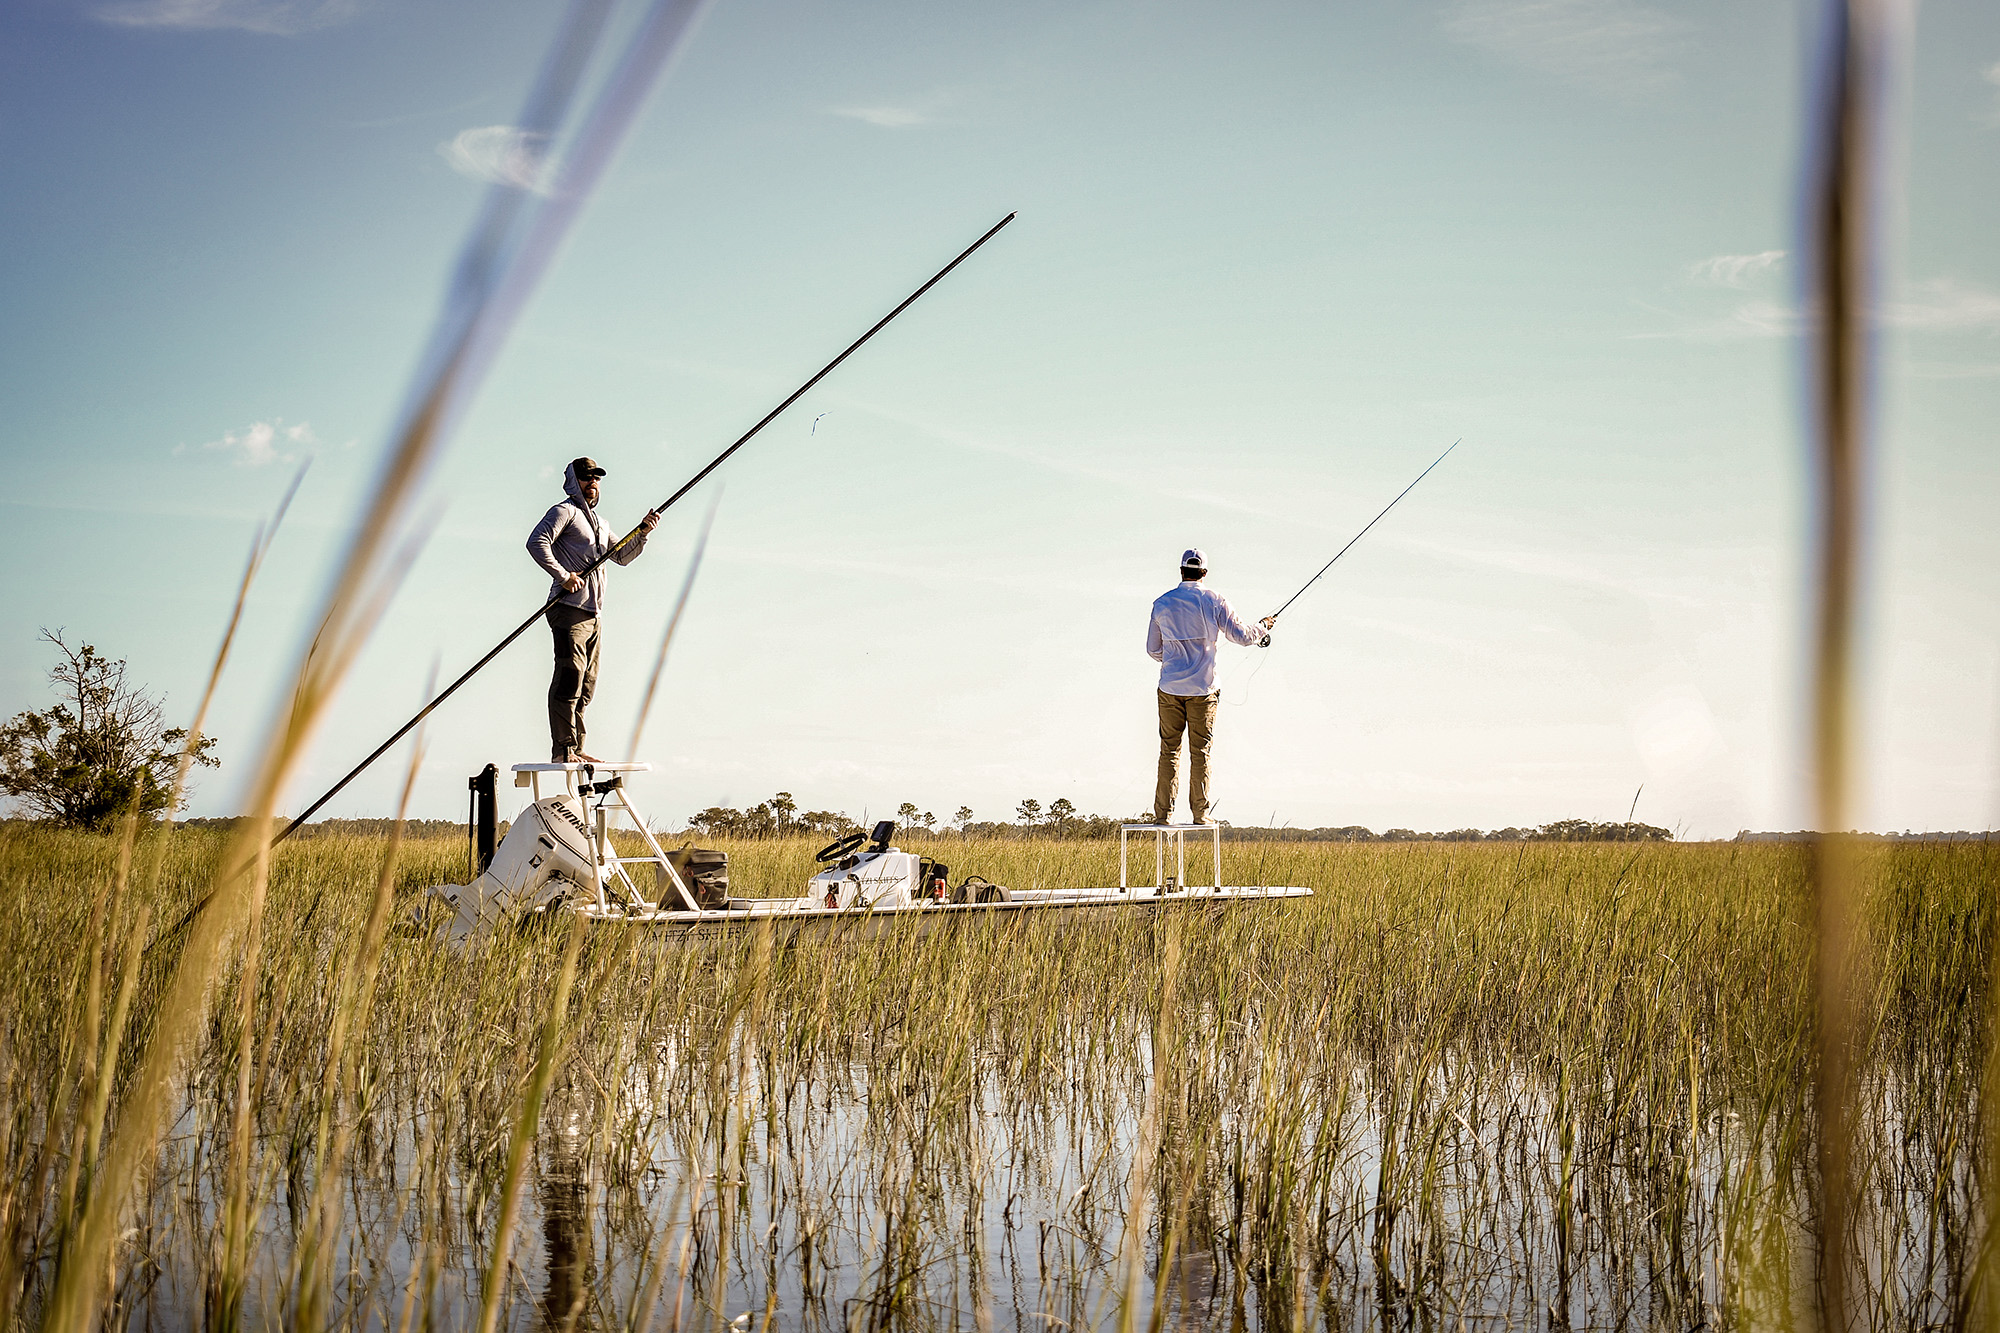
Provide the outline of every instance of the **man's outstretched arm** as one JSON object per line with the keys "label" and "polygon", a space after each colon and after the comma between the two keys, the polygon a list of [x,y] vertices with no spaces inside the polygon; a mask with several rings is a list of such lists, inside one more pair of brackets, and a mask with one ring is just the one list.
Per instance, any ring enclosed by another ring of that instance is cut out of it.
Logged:
{"label": "man's outstretched arm", "polygon": [[1219,606],[1218,628],[1234,643],[1244,646],[1261,646],[1267,643],[1275,617],[1267,617],[1253,625],[1247,625],[1224,598]]}
{"label": "man's outstretched arm", "polygon": [[657,525],[660,515],[658,511],[649,511],[629,539],[615,546],[610,559],[621,565],[628,565],[641,554],[651,533]]}

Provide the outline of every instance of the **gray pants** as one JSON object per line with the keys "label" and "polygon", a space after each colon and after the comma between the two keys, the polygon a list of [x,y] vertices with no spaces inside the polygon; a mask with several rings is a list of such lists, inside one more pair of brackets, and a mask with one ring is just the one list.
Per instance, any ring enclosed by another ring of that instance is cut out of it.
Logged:
{"label": "gray pants", "polygon": [[1187,738],[1190,755],[1189,803],[1193,823],[1204,822],[1208,806],[1209,757],[1220,690],[1204,696],[1181,696],[1158,691],[1160,749],[1154,805],[1151,814],[1153,823],[1170,823],[1177,796],[1179,760],[1183,731]]}
{"label": "gray pants", "polygon": [[585,734],[584,712],[592,697],[598,668],[600,639],[598,618],[590,611],[558,603],[545,614],[553,635],[554,664],[548,699],[553,763],[574,762],[583,747]]}

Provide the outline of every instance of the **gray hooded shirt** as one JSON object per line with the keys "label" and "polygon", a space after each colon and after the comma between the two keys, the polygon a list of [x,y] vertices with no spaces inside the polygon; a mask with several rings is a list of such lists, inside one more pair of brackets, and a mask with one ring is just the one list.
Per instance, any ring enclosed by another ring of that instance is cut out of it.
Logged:
{"label": "gray hooded shirt", "polygon": [[[564,593],[563,585],[569,573],[581,571],[610,548],[618,538],[586,500],[572,466],[565,468],[564,487],[567,499],[551,507],[531,533],[525,546],[532,557],[553,579],[549,597],[594,615],[601,610],[607,572],[602,564],[583,577],[583,587],[575,593]],[[620,565],[628,565],[642,553],[649,533],[637,532],[610,557]]]}

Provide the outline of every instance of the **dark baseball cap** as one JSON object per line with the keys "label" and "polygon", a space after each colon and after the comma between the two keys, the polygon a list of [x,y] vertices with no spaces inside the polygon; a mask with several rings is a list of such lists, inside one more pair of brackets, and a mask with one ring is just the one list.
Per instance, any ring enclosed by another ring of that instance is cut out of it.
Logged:
{"label": "dark baseball cap", "polygon": [[600,478],[607,475],[606,471],[592,459],[588,457],[580,457],[573,460],[570,467],[575,477],[579,480],[594,477]]}

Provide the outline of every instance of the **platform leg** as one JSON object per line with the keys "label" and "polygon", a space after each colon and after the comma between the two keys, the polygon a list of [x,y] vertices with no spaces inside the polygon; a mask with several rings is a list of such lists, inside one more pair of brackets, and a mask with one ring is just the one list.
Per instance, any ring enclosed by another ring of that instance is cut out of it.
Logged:
{"label": "platform leg", "polygon": [[600,911],[606,910],[607,905],[606,894],[603,879],[603,868],[607,842],[606,813],[601,804],[595,813],[594,825],[595,841],[595,862],[593,866],[593,879],[597,906]]}

